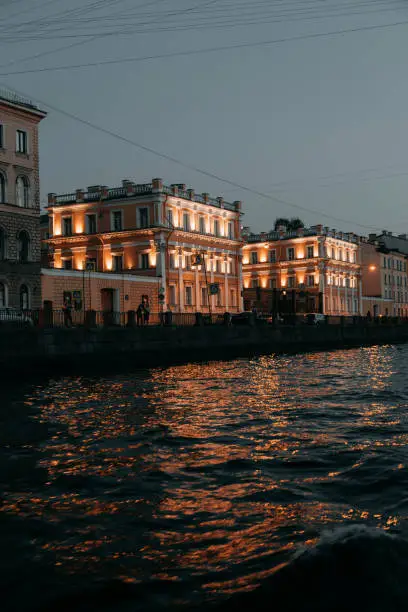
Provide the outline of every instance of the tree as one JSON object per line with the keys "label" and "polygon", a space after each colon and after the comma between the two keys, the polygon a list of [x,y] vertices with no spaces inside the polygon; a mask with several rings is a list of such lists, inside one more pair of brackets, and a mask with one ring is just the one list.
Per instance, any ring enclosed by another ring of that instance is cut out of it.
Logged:
{"label": "tree", "polygon": [[299,218],[294,217],[290,219],[286,218],[276,218],[274,225],[274,231],[277,231],[278,228],[282,226],[285,227],[286,231],[294,231],[304,227],[303,221]]}

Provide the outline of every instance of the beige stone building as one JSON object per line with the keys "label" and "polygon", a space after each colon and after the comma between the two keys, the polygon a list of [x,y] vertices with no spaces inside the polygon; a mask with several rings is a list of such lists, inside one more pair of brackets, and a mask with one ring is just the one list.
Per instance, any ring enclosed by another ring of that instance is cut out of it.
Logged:
{"label": "beige stone building", "polygon": [[40,212],[38,126],[46,114],[29,101],[7,91],[0,91],[0,308],[9,307],[20,309],[39,308],[41,301],[40,260]]}

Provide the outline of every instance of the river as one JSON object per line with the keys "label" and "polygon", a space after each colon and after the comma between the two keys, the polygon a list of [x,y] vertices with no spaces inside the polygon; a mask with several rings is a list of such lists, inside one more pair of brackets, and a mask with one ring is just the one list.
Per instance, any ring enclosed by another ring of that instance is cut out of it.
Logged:
{"label": "river", "polygon": [[0,417],[1,541],[2,610],[9,611],[95,610],[128,611],[240,609],[263,610],[408,610],[407,563],[408,476],[407,471],[408,417],[407,345],[401,345],[187,365],[97,378],[52,378],[34,385],[22,382],[3,387]]}

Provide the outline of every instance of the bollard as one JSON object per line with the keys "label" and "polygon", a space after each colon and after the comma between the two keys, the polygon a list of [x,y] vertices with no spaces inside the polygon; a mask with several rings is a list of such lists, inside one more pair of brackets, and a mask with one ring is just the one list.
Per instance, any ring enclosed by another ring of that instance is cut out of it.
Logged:
{"label": "bollard", "polygon": [[136,314],[134,310],[129,310],[127,313],[127,318],[126,327],[131,328],[137,327],[136,326]]}

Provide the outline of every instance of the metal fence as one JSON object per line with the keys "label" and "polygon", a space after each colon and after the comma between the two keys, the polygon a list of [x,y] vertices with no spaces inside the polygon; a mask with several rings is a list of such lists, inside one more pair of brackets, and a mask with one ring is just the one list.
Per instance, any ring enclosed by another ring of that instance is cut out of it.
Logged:
{"label": "metal fence", "polygon": [[303,315],[285,315],[281,317],[275,317],[268,313],[251,313],[245,312],[232,315],[228,313],[220,314],[153,312],[146,318],[140,318],[135,311],[119,312],[50,310],[46,309],[20,311],[9,308],[1,308],[0,313],[0,329],[9,328],[76,328],[80,327],[95,328],[139,327],[154,326],[179,327],[215,325],[265,325],[282,326],[313,325],[358,326],[397,325],[408,324],[408,319],[400,317],[382,317],[370,318],[358,316],[325,316],[319,315],[319,320]]}

